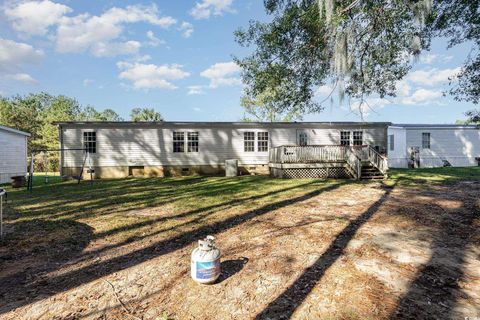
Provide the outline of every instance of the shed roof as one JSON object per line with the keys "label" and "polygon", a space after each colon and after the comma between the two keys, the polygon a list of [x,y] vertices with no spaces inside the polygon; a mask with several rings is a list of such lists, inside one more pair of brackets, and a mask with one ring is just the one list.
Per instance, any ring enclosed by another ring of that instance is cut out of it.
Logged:
{"label": "shed roof", "polygon": [[0,126],[0,130],[8,131],[9,132],[26,136],[31,136],[31,134],[26,132],[21,131],[16,129],[1,125]]}

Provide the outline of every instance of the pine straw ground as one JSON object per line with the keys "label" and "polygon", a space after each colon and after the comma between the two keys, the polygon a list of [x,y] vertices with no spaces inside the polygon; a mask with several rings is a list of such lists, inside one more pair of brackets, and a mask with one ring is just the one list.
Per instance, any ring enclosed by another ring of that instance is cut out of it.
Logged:
{"label": "pine straw ground", "polygon": [[[219,178],[191,177],[172,179],[133,179],[96,181],[93,186],[69,182],[38,186],[32,195],[19,191],[11,191],[5,219],[7,235],[0,247],[0,319],[287,319],[384,319],[388,318],[447,319],[480,317],[480,170],[473,168],[429,171],[397,171],[389,181],[377,182],[298,180],[279,180],[262,177]],[[215,235],[222,254],[222,276],[215,285],[197,285],[189,276],[190,254],[198,240],[208,234]]]}

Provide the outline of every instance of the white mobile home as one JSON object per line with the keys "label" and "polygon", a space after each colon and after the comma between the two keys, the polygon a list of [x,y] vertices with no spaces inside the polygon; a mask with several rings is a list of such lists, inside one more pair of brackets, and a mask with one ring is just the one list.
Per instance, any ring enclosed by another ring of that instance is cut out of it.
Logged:
{"label": "white mobile home", "polygon": [[14,176],[26,176],[27,158],[27,140],[30,135],[29,133],[24,132],[11,128],[0,125],[0,184],[6,183],[10,182],[10,178]]}
{"label": "white mobile home", "polygon": [[405,168],[415,163],[415,166],[422,167],[461,166],[475,166],[479,165],[480,157],[480,127],[476,125],[432,124],[398,124],[388,127],[388,161],[389,167],[396,168]]}
{"label": "white mobile home", "polygon": [[238,159],[240,173],[269,173],[269,155],[271,149],[282,146],[370,146],[381,153],[385,152],[387,145],[387,127],[391,124],[384,122],[330,122],[274,123],[224,122],[61,122],[59,126],[61,148],[65,149],[61,156],[62,175],[78,175],[83,161],[82,152],[67,150],[72,149],[85,148],[89,155],[87,162],[95,171],[95,177],[123,177],[132,175],[158,176],[188,174],[220,174],[224,172],[224,167],[226,159]]}

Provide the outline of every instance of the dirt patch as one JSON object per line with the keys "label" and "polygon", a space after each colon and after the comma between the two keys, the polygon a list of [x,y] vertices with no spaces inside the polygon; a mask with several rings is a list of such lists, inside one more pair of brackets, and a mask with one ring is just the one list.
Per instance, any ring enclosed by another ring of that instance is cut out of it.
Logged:
{"label": "dirt patch", "polygon": [[[340,184],[293,194],[285,200],[258,201],[255,208],[245,209],[241,203],[215,208],[214,214],[199,213],[191,216],[168,205],[121,213],[127,216],[143,216],[149,218],[166,215],[174,219],[176,214],[182,214],[178,220],[147,220],[129,242],[114,238],[112,242],[94,237],[82,253],[67,258],[68,262],[45,270],[40,277],[35,275],[31,265],[17,266],[26,278],[19,286],[11,281],[11,272],[2,269],[1,316],[6,319],[72,319],[76,318],[109,319],[321,319],[458,318],[479,316],[480,296],[480,222],[478,197],[480,185],[463,183],[445,186],[396,186],[389,188],[377,183],[365,184]],[[195,283],[189,276],[190,255],[198,238],[207,233],[214,234],[222,251],[223,275],[216,284],[208,286]],[[151,224],[161,224],[162,233],[153,233]]]}

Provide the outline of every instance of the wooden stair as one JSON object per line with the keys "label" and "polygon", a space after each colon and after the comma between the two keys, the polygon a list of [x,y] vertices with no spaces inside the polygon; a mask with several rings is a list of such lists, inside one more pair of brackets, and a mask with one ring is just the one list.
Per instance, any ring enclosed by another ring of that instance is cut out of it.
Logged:
{"label": "wooden stair", "polygon": [[361,174],[361,179],[368,180],[377,180],[384,179],[385,175],[383,174],[375,167],[369,162],[364,162],[362,163]]}

